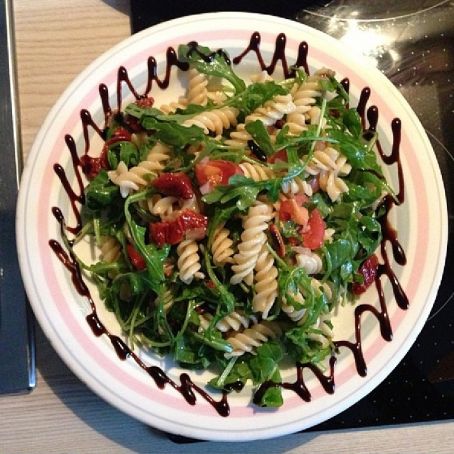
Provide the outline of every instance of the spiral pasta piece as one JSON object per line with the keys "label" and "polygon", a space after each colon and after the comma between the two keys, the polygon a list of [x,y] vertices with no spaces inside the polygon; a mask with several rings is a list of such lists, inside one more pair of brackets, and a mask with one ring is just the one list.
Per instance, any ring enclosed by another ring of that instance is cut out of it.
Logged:
{"label": "spiral pasta piece", "polygon": [[252,305],[254,312],[262,312],[262,319],[267,319],[270,310],[275,302],[278,292],[278,284],[277,279],[278,275],[278,271],[274,264],[274,259],[267,247],[264,243],[255,267],[255,294],[252,301]]}
{"label": "spiral pasta piece", "polygon": [[333,172],[321,172],[319,176],[319,182],[320,188],[327,193],[330,198],[333,202],[337,201],[340,198],[341,194],[348,192],[349,188],[345,182]]}
{"label": "spiral pasta piece", "polygon": [[298,176],[291,180],[287,182],[282,182],[281,189],[284,194],[289,195],[303,194],[309,197],[313,196],[313,190],[310,184],[302,178]]}
{"label": "spiral pasta piece", "polygon": [[219,109],[210,110],[196,115],[189,119],[185,120],[182,124],[187,127],[194,125],[202,128],[205,134],[212,132],[218,135],[222,134],[223,130],[231,127],[235,127],[237,123],[238,109],[226,106]]}
{"label": "spiral pasta piece", "polygon": [[333,331],[329,324],[331,322],[331,318],[330,313],[324,313],[319,316],[316,323],[311,327],[321,332],[310,332],[307,337],[312,340],[320,343],[322,348],[327,347],[330,343],[333,337]]}
{"label": "spiral pasta piece", "polygon": [[174,298],[171,290],[170,289],[166,289],[161,296],[159,300],[159,301],[163,306],[163,308],[166,313],[170,310],[174,303]]}
{"label": "spiral pasta piece", "polygon": [[[306,312],[306,308],[297,309],[292,305],[287,303],[287,297],[282,297],[281,307],[282,311],[286,313],[286,314],[292,321],[297,322],[302,319]],[[299,290],[296,294],[294,293],[288,294],[292,299],[301,304],[304,304],[305,301],[303,296]]]}
{"label": "spiral pasta piece", "polygon": [[317,175],[323,171],[333,171],[338,175],[345,176],[349,174],[351,170],[351,166],[347,162],[347,158],[337,150],[331,147],[326,147],[323,149],[319,149],[315,150],[311,160],[309,162],[306,167],[306,172],[312,175]]}
{"label": "spiral pasta piece", "polygon": [[[230,314],[226,316],[216,323],[216,327],[220,332],[225,333],[229,331],[237,331],[243,328],[248,328],[250,324],[254,319],[246,317],[242,312],[235,311]],[[206,314],[200,314],[199,316],[200,326],[203,331],[207,329],[213,317],[214,316],[208,313]]]}
{"label": "spiral pasta piece", "polygon": [[100,259],[106,262],[109,263],[115,262],[119,257],[121,253],[121,245],[119,241],[115,237],[109,236],[105,236],[101,238],[100,251]]}
{"label": "spiral pasta piece", "polygon": [[274,173],[271,169],[267,167],[257,163],[244,162],[239,164],[239,166],[245,176],[257,182],[262,181],[268,180],[274,178]]}
{"label": "spiral pasta piece", "polygon": [[329,302],[333,297],[332,290],[328,283],[324,282],[323,283],[316,279],[312,277],[311,280],[311,284],[312,288],[317,291],[324,294],[326,298],[327,298]]}
{"label": "spiral pasta piece", "polygon": [[308,275],[317,274],[322,271],[323,264],[320,256],[313,252],[307,248],[293,248],[298,251],[295,257],[296,261],[299,267],[303,268]]}
{"label": "spiral pasta piece", "polygon": [[291,91],[291,94],[295,107],[294,111],[288,114],[287,116],[285,125],[289,127],[289,133],[293,135],[298,135],[307,129],[307,125],[306,116],[310,111],[313,105],[316,104],[318,98],[322,96],[317,76],[312,76],[299,85],[295,84]]}
{"label": "spiral pasta piece", "polygon": [[142,187],[147,186],[151,180],[160,170],[164,169],[164,162],[170,158],[170,148],[166,145],[157,142],[150,150],[146,159],[135,166],[129,169],[123,161],[118,164],[117,169],[109,171],[108,174],[109,179],[116,185],[120,187],[120,194],[125,198],[133,191],[137,191]]}
{"label": "spiral pasta piece", "polygon": [[154,215],[159,216],[164,219],[172,215],[174,211],[178,210],[180,208],[176,205],[178,202],[178,198],[170,196],[163,197],[157,194],[147,199],[147,206],[150,212]]}
{"label": "spiral pasta piece", "polygon": [[160,110],[167,115],[172,114],[178,109],[182,109],[182,110],[186,108],[188,104],[188,102],[186,98],[180,98],[179,101],[175,102],[171,102],[167,104],[164,104],[159,107],[159,111]]}
{"label": "spiral pasta piece", "polygon": [[266,234],[264,233],[268,226],[268,222],[272,219],[272,208],[262,202],[258,201],[254,205],[249,208],[247,216],[243,219],[243,231],[241,235],[241,242],[238,247],[238,254],[233,255],[234,265],[232,265],[232,270],[234,274],[231,278],[231,284],[238,284],[243,281],[248,285],[252,285],[253,277],[253,271],[258,259],[261,248],[266,241]]}
{"label": "spiral pasta piece", "polygon": [[206,75],[198,71],[194,68],[192,68],[187,71],[188,79],[188,87],[186,97],[189,104],[206,105],[208,100],[207,94],[208,94],[207,86],[208,84],[208,79]]}
{"label": "spiral pasta piece", "polygon": [[230,231],[221,224],[216,230],[213,237],[213,241],[211,246],[211,250],[213,255],[213,261],[216,266],[227,263],[233,263],[233,258],[234,250],[232,249],[233,241],[229,237]]}
{"label": "spiral pasta piece", "polygon": [[194,278],[201,280],[205,275],[199,271],[201,267],[200,259],[198,253],[198,246],[195,240],[184,240],[178,245],[177,249],[178,259],[177,264],[179,271],[179,279],[186,284],[191,283]]}
{"label": "spiral pasta piece", "polygon": [[252,139],[252,137],[245,128],[245,124],[243,123],[237,125],[236,129],[230,133],[230,138],[223,142],[228,146],[232,148],[243,148],[247,146],[247,142]]}
{"label": "spiral pasta piece", "polygon": [[279,95],[268,101],[262,106],[257,108],[254,112],[246,117],[245,122],[246,124],[253,121],[260,120],[265,126],[272,126],[277,121],[283,118],[285,114],[289,114],[295,110],[295,105],[293,102],[291,93],[286,95]]}
{"label": "spiral pasta piece", "polygon": [[240,333],[237,333],[227,338],[227,340],[233,348],[233,352],[224,354],[226,358],[237,357],[249,352],[249,353],[253,353],[255,348],[259,347],[270,339],[273,339],[280,336],[282,332],[282,330],[277,322],[273,321],[263,321],[256,324]]}

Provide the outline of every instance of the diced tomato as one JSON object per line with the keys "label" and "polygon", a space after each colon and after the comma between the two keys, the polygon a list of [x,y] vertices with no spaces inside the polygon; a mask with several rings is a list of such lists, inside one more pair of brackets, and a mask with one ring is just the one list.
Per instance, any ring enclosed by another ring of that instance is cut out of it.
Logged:
{"label": "diced tomato", "polygon": [[146,268],[146,263],[143,257],[142,256],[133,245],[129,244],[126,246],[129,259],[132,265],[138,270],[142,270]]}
{"label": "diced tomato", "polygon": [[157,178],[153,181],[153,185],[159,192],[163,194],[180,198],[185,199],[189,199],[193,197],[194,193],[191,180],[190,180],[189,176],[181,172],[176,173],[164,173]]}
{"label": "diced tomato", "polygon": [[374,281],[377,275],[378,267],[378,257],[374,254],[364,261],[361,265],[358,271],[363,277],[363,283],[354,283],[352,286],[352,290],[354,294],[358,295],[364,293],[367,289]]}
{"label": "diced tomato", "polygon": [[215,289],[216,287],[215,283],[210,279],[206,281],[205,280],[205,284],[207,288],[211,289]]}
{"label": "diced tomato", "polygon": [[293,212],[293,205],[290,200],[284,200],[280,202],[279,213],[279,219],[282,221],[287,221],[291,220]]}
{"label": "diced tomato", "polygon": [[323,243],[324,234],[325,230],[325,224],[321,215],[319,211],[315,207],[310,214],[309,220],[305,230],[302,234],[303,246],[312,250],[317,249],[321,247]]}
{"label": "diced tomato", "polygon": [[86,154],[80,157],[80,163],[83,172],[87,178],[87,179],[92,180],[96,177],[101,170],[107,168],[107,164],[104,158],[105,155],[103,154],[98,158],[93,158]]}
{"label": "diced tomato", "polygon": [[207,217],[188,209],[181,212],[177,218],[172,221],[157,222],[149,224],[149,234],[152,241],[160,247],[161,247],[165,244],[174,245],[179,243],[185,238],[195,239],[199,240],[205,238],[208,222]]}
{"label": "diced tomato", "polygon": [[195,239],[199,240],[205,237],[208,224],[208,218],[205,216],[192,210],[187,209],[182,211],[176,221],[177,224],[186,235],[191,237],[191,239]]}
{"label": "diced tomato", "polygon": [[298,206],[302,206],[305,203],[309,201],[309,198],[304,194],[295,194],[293,198],[294,198]]}
{"label": "diced tomato", "polygon": [[130,141],[131,139],[131,133],[126,129],[122,127],[118,127],[113,133],[111,137],[111,138],[106,141],[106,145],[110,146],[114,143],[121,141]]}
{"label": "diced tomato", "polygon": [[146,96],[142,98],[140,98],[134,103],[138,106],[144,108],[151,108],[154,104],[154,99],[155,98]]}
{"label": "diced tomato", "polygon": [[165,221],[163,222],[155,222],[149,224],[149,234],[150,238],[158,247],[162,247],[164,244],[168,243],[170,227],[170,222]]}
{"label": "diced tomato", "polygon": [[300,225],[306,225],[309,219],[309,216],[307,208],[300,206],[295,198],[288,199],[280,201],[279,219],[283,221],[293,220],[295,222]]}
{"label": "diced tomato", "polygon": [[280,161],[287,162],[288,160],[287,153],[285,149],[283,149],[278,151],[273,154],[268,158],[268,162],[273,164],[277,162],[275,161]]}
{"label": "diced tomato", "polygon": [[220,184],[223,185],[227,185],[231,177],[236,174],[241,174],[243,173],[241,169],[237,164],[230,161],[222,160],[210,160],[203,160],[195,166],[195,174],[200,187],[203,194],[210,192],[216,186]]}

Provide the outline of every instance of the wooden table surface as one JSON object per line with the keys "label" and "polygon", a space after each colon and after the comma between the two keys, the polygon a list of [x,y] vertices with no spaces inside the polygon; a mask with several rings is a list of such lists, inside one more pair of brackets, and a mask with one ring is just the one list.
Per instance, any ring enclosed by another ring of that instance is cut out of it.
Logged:
{"label": "wooden table surface", "polygon": [[[163,434],[150,428],[115,409],[91,392],[62,362],[38,327],[37,335],[38,386],[31,394],[0,397],[0,453],[110,453],[123,452],[196,453],[216,451],[220,453],[327,453],[404,453],[454,453],[454,422],[434,423],[317,433],[295,434],[272,440],[235,444],[206,442],[184,445],[176,445]],[[130,34],[127,0],[14,0],[14,4],[23,151],[26,158],[36,134],[48,111],[74,77],[95,58]]]}

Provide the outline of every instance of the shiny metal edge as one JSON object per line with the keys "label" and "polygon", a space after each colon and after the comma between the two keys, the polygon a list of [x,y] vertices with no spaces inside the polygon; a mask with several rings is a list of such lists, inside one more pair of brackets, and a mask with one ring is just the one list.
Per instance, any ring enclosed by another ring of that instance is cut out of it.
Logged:
{"label": "shiny metal edge", "polygon": [[[14,150],[15,173],[15,177],[17,189],[19,188],[21,175],[23,168],[21,130],[20,128],[21,124],[19,106],[18,84],[16,54],[15,39],[14,16],[13,4],[12,0],[4,0],[4,8],[7,44],[9,83],[12,131],[13,146]],[[28,389],[31,390],[36,387],[37,378],[36,375],[36,356],[35,341],[34,318],[33,314],[24,290],[24,295],[26,307],[27,341],[27,358],[26,358],[28,369]]]}

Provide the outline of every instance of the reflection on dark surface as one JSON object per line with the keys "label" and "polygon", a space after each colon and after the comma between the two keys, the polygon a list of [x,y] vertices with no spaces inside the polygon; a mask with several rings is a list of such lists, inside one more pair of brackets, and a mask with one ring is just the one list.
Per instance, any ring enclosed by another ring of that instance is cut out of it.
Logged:
{"label": "reflection on dark surface", "polygon": [[[321,30],[341,40],[350,50],[363,56],[386,75],[397,87],[413,108],[427,132],[441,168],[448,202],[449,220],[449,230],[453,230],[454,204],[454,158],[454,93],[454,1],[385,1],[371,2],[365,1],[331,1],[322,6],[308,7],[297,14],[297,21]],[[411,350],[388,378],[370,394],[345,412],[318,426],[314,430],[445,419],[454,417],[454,305],[453,299],[454,285],[451,277],[454,272],[454,244],[448,244],[448,256],[442,283],[433,309],[428,321]]]}
{"label": "reflection on dark surface", "polygon": [[[440,165],[446,190],[449,215],[449,230],[453,232],[454,208],[454,142],[454,1],[364,0],[303,1],[299,2],[285,0],[265,2],[241,1],[217,2],[197,0],[190,2],[167,1],[164,5],[150,8],[147,0],[131,0],[132,28],[134,32],[164,20],[194,13],[228,10],[248,11],[272,14],[296,20],[341,40],[351,52],[361,54],[390,78],[410,104],[426,130]],[[437,299],[428,321],[414,345],[404,359],[381,385],[348,410],[312,429],[318,430],[446,419],[454,417],[454,279],[454,245],[452,241],[448,245],[448,253],[444,275]]]}

